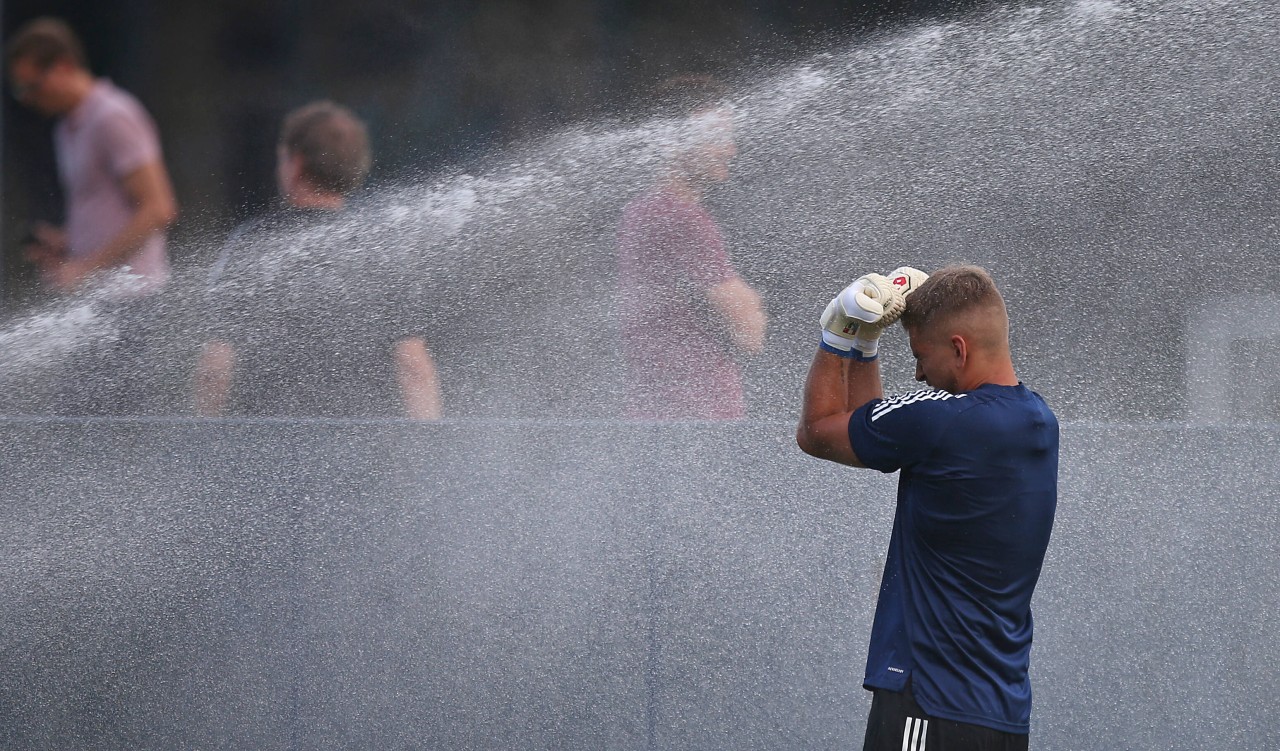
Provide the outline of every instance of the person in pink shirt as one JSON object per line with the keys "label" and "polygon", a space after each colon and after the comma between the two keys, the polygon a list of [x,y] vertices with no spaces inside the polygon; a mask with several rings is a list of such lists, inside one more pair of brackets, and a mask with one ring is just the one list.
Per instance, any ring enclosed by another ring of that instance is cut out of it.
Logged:
{"label": "person in pink shirt", "polygon": [[68,293],[99,270],[126,267],[139,278],[138,293],[157,291],[168,277],[169,270],[164,231],[176,218],[177,208],[154,123],[136,98],[90,72],[79,38],[63,21],[44,17],[25,24],[9,40],[6,52],[9,78],[15,98],[25,106],[55,119],[55,152],[66,205],[65,228],[37,225],[27,254],[55,290]]}
{"label": "person in pink shirt", "polygon": [[[134,97],[90,73],[80,41],[72,29],[59,19],[40,18],[23,25],[7,42],[8,77],[16,100],[33,110],[57,120],[54,133],[55,154],[65,202],[65,227],[36,224],[26,254],[55,293],[70,294],[99,272],[127,269],[132,278],[109,293],[98,309],[118,321],[119,336],[84,341],[51,380],[50,410],[67,415],[128,415],[161,413],[167,408],[160,362],[152,347],[159,324],[160,298],[156,295],[170,275],[164,233],[178,211],[153,121]],[[23,408],[45,409],[34,403]]]}
{"label": "person in pink shirt", "polygon": [[688,75],[671,78],[660,87],[659,99],[673,105],[681,119],[670,160],[656,184],[625,207],[619,226],[617,242],[622,313],[621,343],[627,368],[625,413],[629,418],[661,420],[692,419],[728,420],[744,418],[747,410],[739,358],[763,351],[766,319],[760,296],[732,267],[721,229],[702,201],[707,189],[728,179],[730,162],[736,154],[731,111],[723,104],[726,95],[720,84],[709,77]]}

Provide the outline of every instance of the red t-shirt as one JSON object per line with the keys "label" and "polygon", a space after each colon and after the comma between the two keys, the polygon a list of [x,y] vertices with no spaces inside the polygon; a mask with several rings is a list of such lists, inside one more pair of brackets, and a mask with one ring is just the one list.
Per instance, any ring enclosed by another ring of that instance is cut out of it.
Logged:
{"label": "red t-shirt", "polygon": [[618,232],[619,281],[623,308],[622,343],[627,369],[627,416],[639,419],[733,419],[745,416],[745,404],[740,369],[730,354],[728,333],[707,300],[708,290],[737,276],[729,260],[718,224],[700,203],[689,201],[668,190],[658,189],[634,199],[625,207]]}

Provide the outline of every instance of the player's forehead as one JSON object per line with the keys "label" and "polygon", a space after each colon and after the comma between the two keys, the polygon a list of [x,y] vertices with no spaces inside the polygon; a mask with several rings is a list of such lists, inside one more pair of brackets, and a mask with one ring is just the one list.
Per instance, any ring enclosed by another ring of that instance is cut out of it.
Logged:
{"label": "player's forehead", "polygon": [[932,323],[924,324],[906,325],[904,322],[904,327],[907,332],[909,345],[913,353],[918,354],[931,346],[936,338],[936,327]]}

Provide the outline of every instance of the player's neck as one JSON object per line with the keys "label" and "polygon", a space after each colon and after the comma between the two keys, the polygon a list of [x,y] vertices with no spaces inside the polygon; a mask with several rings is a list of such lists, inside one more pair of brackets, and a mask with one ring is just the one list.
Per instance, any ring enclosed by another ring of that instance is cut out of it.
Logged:
{"label": "player's neck", "polygon": [[66,83],[63,89],[63,103],[59,108],[60,116],[68,115],[74,112],[91,94],[98,81],[88,70],[76,69],[66,79]]}
{"label": "player's neck", "polygon": [[344,195],[312,190],[304,183],[300,183],[288,194],[287,203],[292,207],[304,209],[316,209],[336,211],[342,209],[345,203]]}
{"label": "player's neck", "polygon": [[696,184],[685,176],[678,174],[673,174],[668,177],[664,183],[664,188],[682,199],[691,203],[700,203],[703,197],[703,193]]}
{"label": "player's neck", "polygon": [[959,391],[972,391],[984,385],[1017,386],[1020,382],[1010,360],[1005,360],[986,363],[976,363],[961,378],[959,384]]}

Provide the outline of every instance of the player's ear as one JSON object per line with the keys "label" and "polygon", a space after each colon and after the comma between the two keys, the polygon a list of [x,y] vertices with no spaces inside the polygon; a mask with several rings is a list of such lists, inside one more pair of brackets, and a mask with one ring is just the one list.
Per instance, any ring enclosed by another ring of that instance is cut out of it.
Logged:
{"label": "player's ear", "polygon": [[954,357],[958,366],[963,367],[967,361],[968,353],[968,345],[966,340],[963,336],[956,334],[951,337],[950,342]]}

